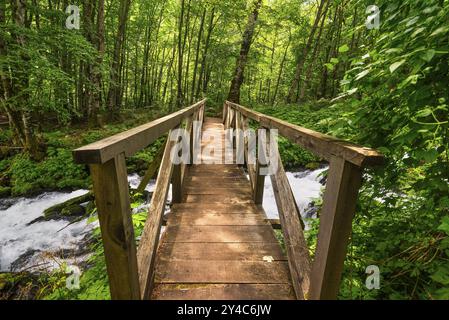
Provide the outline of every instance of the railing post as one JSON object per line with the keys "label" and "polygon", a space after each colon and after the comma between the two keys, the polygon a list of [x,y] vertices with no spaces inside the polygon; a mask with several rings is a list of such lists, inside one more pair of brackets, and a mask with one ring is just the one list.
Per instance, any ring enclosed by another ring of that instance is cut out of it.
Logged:
{"label": "railing post", "polygon": [[205,103],[204,101],[201,105],[199,112],[199,120],[202,124],[204,121],[204,117],[205,107]]}
{"label": "railing post", "polygon": [[222,117],[223,115],[222,119],[223,118],[222,122],[225,126],[227,120],[228,108],[229,108],[227,102],[225,102],[223,106],[223,112]]}
{"label": "railing post", "polygon": [[[254,191],[253,196],[255,204],[262,204],[263,200],[263,196],[265,179],[265,175],[261,175],[260,171],[261,168],[265,167],[268,162],[268,158],[266,152],[267,144],[266,134],[265,139],[261,139],[261,130],[266,130],[262,128],[258,130],[256,138],[257,143],[257,152],[255,168],[255,174]],[[261,161],[265,163],[266,164],[261,164]],[[261,146],[265,144],[264,148]]]}
{"label": "railing post", "polygon": [[126,169],[125,156],[123,152],[112,159],[102,164],[94,164],[90,165],[94,191],[104,249],[106,264],[109,279],[111,299],[140,299],[140,294],[134,232],[132,223],[128,184]]}
{"label": "railing post", "polygon": [[[181,203],[182,201],[182,163],[178,164],[173,164],[173,171],[171,179],[172,187],[172,203]],[[182,149],[180,151],[182,154]],[[181,153],[180,156],[182,156]]]}
{"label": "railing post", "polygon": [[355,213],[357,197],[361,182],[362,172],[361,168],[339,157],[332,156],[330,160],[330,167],[323,201],[323,205],[320,216],[320,224],[315,258],[313,262],[311,277],[311,285],[308,298],[313,300],[324,299],[336,299],[338,293],[348,242],[352,227],[352,221]]}

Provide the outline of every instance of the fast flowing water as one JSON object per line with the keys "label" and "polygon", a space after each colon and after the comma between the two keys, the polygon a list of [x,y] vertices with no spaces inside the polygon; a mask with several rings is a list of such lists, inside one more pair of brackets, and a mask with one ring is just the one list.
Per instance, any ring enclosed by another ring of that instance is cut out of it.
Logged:
{"label": "fast flowing water", "polygon": [[[32,222],[43,215],[43,211],[47,208],[75,197],[85,194],[88,190],[78,190],[70,193],[58,192],[47,192],[33,198],[18,198],[0,199],[0,272],[28,270],[50,270],[60,267],[62,262],[73,263],[84,259],[89,255],[73,255],[88,238],[97,223],[89,223],[88,218],[71,224],[65,220],[55,220]],[[312,171],[286,172],[299,208],[303,216],[310,215],[310,202],[320,196],[322,186],[320,182],[320,175],[326,168]],[[269,218],[277,218],[278,214],[270,180],[266,177],[263,206]],[[140,177],[134,173],[127,178],[132,188],[136,188],[140,181]],[[145,190],[153,192],[155,184],[152,180]],[[167,198],[171,200],[171,189]],[[17,264],[18,259],[25,260]]]}

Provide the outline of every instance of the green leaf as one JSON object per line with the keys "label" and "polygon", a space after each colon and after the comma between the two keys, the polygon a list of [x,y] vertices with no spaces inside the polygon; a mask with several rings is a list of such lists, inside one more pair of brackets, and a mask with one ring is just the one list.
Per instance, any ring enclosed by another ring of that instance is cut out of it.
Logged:
{"label": "green leaf", "polygon": [[396,62],[391,65],[390,66],[389,68],[391,73],[394,73],[399,67],[403,65],[406,61],[404,58],[403,60]]}
{"label": "green leaf", "polygon": [[446,27],[441,27],[437,29],[430,35],[431,37],[436,36],[440,34],[445,33],[448,31],[449,31],[449,26],[444,26]]}
{"label": "green leaf", "polygon": [[359,80],[363,78],[370,73],[371,70],[369,69],[367,70],[365,70],[360,73],[356,75],[355,80]]}
{"label": "green leaf", "polygon": [[445,232],[448,236],[449,234],[449,216],[444,216],[441,221],[443,221],[442,222],[438,228],[438,230]]}
{"label": "green leaf", "polygon": [[338,49],[339,53],[343,53],[348,52],[350,48],[349,47],[349,46],[345,44],[345,45],[342,46]]}
{"label": "green leaf", "polygon": [[330,63],[327,63],[323,65],[330,71],[333,71],[334,69],[334,65]]}
{"label": "green leaf", "polygon": [[430,108],[426,108],[422,110],[421,110],[416,113],[416,117],[421,118],[427,117],[428,116],[432,114],[432,110]]}
{"label": "green leaf", "polygon": [[442,209],[449,210],[449,197],[442,197],[444,198],[440,199],[439,203],[439,207]]}
{"label": "green leaf", "polygon": [[339,63],[339,59],[335,58],[331,58],[330,62],[335,65]]}
{"label": "green leaf", "polygon": [[405,87],[409,84],[413,84],[414,85],[418,82],[419,76],[420,75],[411,75],[398,86],[399,89],[401,89]]}
{"label": "green leaf", "polygon": [[435,50],[431,49],[427,50],[422,56],[421,54],[421,58],[427,62],[430,62],[433,58],[435,55]]}
{"label": "green leaf", "polygon": [[435,150],[428,150],[422,153],[423,160],[424,159],[427,163],[431,163],[437,160],[439,155],[439,153]]}

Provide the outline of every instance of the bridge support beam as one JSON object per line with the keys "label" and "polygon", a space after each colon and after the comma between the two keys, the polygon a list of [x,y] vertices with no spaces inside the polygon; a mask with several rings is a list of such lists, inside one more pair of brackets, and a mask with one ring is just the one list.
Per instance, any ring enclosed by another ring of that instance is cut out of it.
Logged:
{"label": "bridge support beam", "polygon": [[311,279],[311,285],[308,298],[314,300],[322,299],[328,300],[337,298],[349,238],[352,228],[352,220],[355,213],[358,193],[360,187],[362,174],[361,168],[339,157],[333,156],[330,160],[330,167],[323,201],[323,205],[320,217],[320,223],[316,253],[312,268]]}
{"label": "bridge support beam", "polygon": [[140,294],[134,233],[132,221],[125,158],[124,153],[121,153],[103,164],[94,164],[90,165],[94,191],[105,255],[110,287],[111,299],[131,299],[135,300],[140,299]]}

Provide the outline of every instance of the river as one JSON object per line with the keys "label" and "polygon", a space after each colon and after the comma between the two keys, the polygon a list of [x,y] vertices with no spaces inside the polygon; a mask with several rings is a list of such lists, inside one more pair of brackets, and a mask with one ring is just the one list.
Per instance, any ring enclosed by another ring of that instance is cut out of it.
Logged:
{"label": "river", "polygon": [[[89,255],[85,248],[93,229],[97,226],[97,222],[91,222],[87,219],[70,223],[65,220],[34,221],[43,215],[43,211],[47,208],[72,198],[85,194],[88,190],[79,190],[68,193],[64,192],[47,192],[32,198],[12,198],[0,199],[0,272],[19,271],[48,271],[60,267],[63,263],[72,264],[78,264],[86,259]],[[322,173],[328,168],[323,168],[311,171],[286,172],[299,208],[304,217],[314,217],[313,199],[319,197],[323,186],[320,182]],[[270,179],[266,178],[263,205],[268,218],[274,219],[278,217],[276,205]],[[136,188],[141,178],[133,173],[127,178],[132,188]],[[154,188],[154,181],[151,181],[145,190],[152,192]],[[167,200],[172,199],[170,191]]]}

